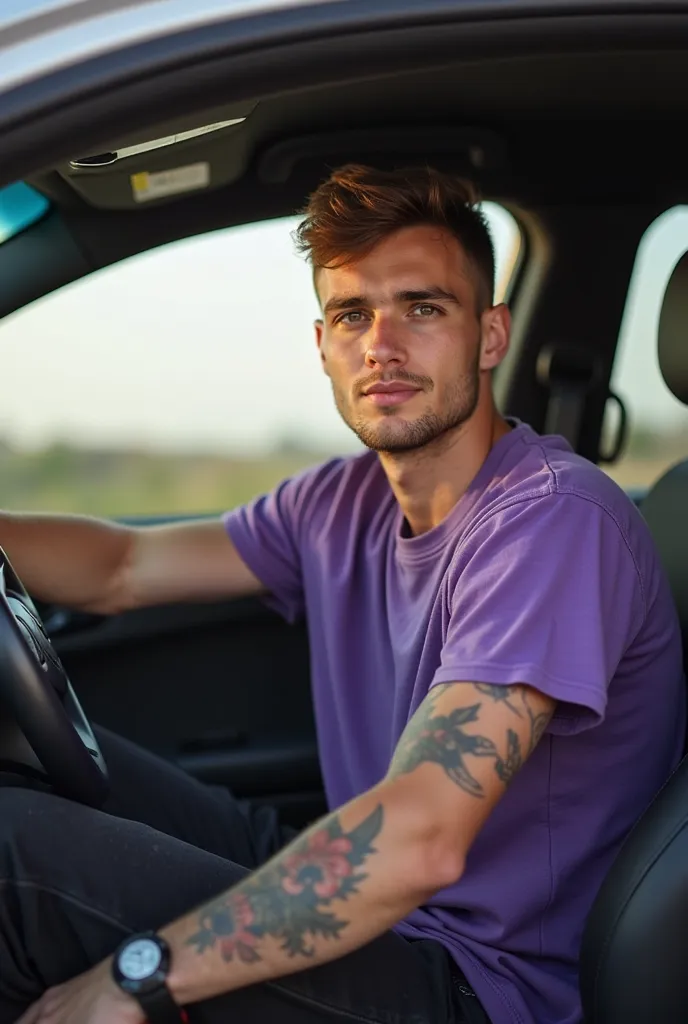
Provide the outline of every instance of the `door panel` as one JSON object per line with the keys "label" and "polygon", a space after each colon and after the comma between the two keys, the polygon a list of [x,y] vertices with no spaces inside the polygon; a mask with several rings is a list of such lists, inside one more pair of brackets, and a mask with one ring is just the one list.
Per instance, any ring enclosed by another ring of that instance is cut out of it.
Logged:
{"label": "door panel", "polygon": [[258,600],[248,599],[207,605],[177,605],[138,610],[110,618],[72,614],[56,608],[41,609],[54,642],[88,715],[96,722],[173,761],[203,781],[229,786],[236,795],[279,805],[286,819],[301,825],[324,810],[310,691],[307,632],[304,625],[290,626]]}

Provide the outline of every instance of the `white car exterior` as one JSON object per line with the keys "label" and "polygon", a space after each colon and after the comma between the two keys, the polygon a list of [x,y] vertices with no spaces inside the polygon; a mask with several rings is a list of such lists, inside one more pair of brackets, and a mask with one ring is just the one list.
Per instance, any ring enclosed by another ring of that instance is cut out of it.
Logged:
{"label": "white car exterior", "polygon": [[[0,94],[50,73],[134,44],[145,42],[181,31],[292,8],[311,6],[317,0],[1,0],[0,5]],[[347,0],[325,0],[342,3]]]}

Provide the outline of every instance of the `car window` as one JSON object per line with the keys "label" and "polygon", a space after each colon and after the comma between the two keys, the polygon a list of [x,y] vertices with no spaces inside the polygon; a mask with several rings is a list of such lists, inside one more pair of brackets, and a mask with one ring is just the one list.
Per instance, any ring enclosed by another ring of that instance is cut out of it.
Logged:
{"label": "car window", "polygon": [[[335,454],[358,450],[358,442],[340,421],[317,356],[312,323],[317,311],[309,267],[295,252],[291,234],[299,219],[286,218],[219,231],[165,246],[103,270],[31,304],[0,323],[0,350],[3,368],[3,401],[0,407],[0,506],[9,509],[71,511],[112,516],[164,515],[208,512],[233,507],[270,488],[290,473]],[[505,296],[517,259],[520,236],[514,220],[504,209],[485,203],[498,257],[498,298]]]}
{"label": "car window", "polygon": [[[629,434],[626,449],[617,463],[602,467],[629,491],[642,491],[655,481],[669,466],[688,455],[688,409],[673,396],[664,382],[659,367],[657,351],[657,334],[660,311],[667,283],[678,260],[688,248],[688,205],[666,211],[647,230],[639,247],[631,279],[613,370],[611,385],[627,406],[629,417]],[[611,430],[612,408],[607,425]]]}
{"label": "car window", "polygon": [[18,182],[0,189],[0,244],[7,241],[41,219],[50,207],[50,203],[46,198],[29,186],[22,182]]}

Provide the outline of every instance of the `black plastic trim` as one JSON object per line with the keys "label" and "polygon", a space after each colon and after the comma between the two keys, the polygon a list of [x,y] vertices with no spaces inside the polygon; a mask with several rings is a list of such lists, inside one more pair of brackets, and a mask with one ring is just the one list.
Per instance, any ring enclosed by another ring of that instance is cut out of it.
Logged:
{"label": "black plastic trim", "polygon": [[182,754],[175,759],[176,764],[195,777],[209,784],[226,784],[229,779],[232,789],[246,796],[271,791],[275,793],[304,791],[309,792],[318,791],[322,785],[317,744],[314,739],[306,738],[286,742],[277,740],[273,743],[251,744],[242,749],[219,749],[202,753]]}
{"label": "black plastic trim", "polygon": [[463,128],[448,124],[421,124],[414,128],[412,135],[408,137],[408,126],[402,127],[345,130],[330,133],[324,132],[284,139],[268,147],[259,158],[257,170],[259,178],[268,184],[284,183],[290,178],[299,162],[317,157],[329,157],[336,152],[385,154],[414,153],[422,157],[437,150],[463,157],[467,164],[477,170],[501,166],[505,162],[506,147],[504,141],[494,132],[480,128]]}
{"label": "black plastic trim", "polygon": [[53,609],[53,623],[49,617],[46,624],[60,656],[67,657],[76,653],[96,649],[116,648],[125,643],[163,637],[171,633],[178,634],[180,630],[205,629],[210,625],[242,622],[248,620],[260,622],[281,621],[277,613],[271,610],[258,598],[248,597],[223,602],[180,604],[153,606],[122,613],[116,616],[85,616],[64,611],[59,621]]}

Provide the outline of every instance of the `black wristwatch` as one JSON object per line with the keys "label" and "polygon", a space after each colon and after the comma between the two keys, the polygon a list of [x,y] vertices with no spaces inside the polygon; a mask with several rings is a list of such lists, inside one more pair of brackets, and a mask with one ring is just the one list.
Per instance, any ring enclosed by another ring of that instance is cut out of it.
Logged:
{"label": "black wristwatch", "polygon": [[166,982],[170,967],[170,950],[166,941],[152,931],[129,936],[114,953],[112,964],[112,974],[117,986],[136,999],[146,1016],[147,1024],[177,1024],[189,1021],[185,1011],[174,1001]]}

